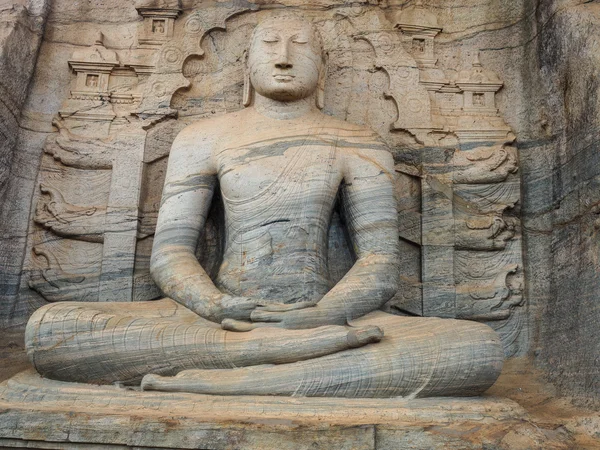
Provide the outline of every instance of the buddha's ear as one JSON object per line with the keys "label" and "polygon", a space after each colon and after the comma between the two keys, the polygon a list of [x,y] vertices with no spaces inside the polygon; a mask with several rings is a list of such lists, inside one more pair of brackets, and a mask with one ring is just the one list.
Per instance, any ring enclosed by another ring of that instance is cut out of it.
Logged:
{"label": "buddha's ear", "polygon": [[244,65],[244,76],[243,99],[243,106],[248,107],[252,104],[253,90],[250,79],[250,74],[248,66],[248,51],[246,50],[243,55]]}
{"label": "buddha's ear", "polygon": [[317,89],[316,102],[318,108],[322,110],[325,105],[325,86],[328,72],[328,68],[329,54],[324,52],[323,59],[323,63],[322,68],[319,75],[319,80]]}

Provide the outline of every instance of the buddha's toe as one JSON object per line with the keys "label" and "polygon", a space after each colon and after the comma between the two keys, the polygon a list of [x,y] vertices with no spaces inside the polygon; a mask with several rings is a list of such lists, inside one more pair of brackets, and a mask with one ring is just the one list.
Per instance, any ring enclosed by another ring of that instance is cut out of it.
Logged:
{"label": "buddha's toe", "polygon": [[351,330],[348,334],[347,338],[348,344],[351,348],[361,347],[368,344],[380,342],[384,335],[383,331],[379,327],[375,326],[367,326]]}
{"label": "buddha's toe", "polygon": [[161,381],[164,377],[152,374],[149,374],[144,376],[141,383],[141,387],[142,391],[152,390],[156,390],[160,385]]}

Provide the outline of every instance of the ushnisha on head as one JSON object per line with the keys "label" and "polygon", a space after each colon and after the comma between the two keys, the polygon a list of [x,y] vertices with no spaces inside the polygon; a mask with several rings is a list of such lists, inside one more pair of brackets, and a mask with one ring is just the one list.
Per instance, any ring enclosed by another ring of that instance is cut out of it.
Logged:
{"label": "ushnisha on head", "polygon": [[249,50],[246,55],[245,85],[244,92],[244,106],[251,106],[254,93],[273,100],[284,102],[292,102],[314,96],[318,107],[322,109],[324,101],[324,87],[326,75],[326,55],[324,51],[321,37],[312,23],[300,16],[287,14],[270,18],[259,23],[252,36]]}

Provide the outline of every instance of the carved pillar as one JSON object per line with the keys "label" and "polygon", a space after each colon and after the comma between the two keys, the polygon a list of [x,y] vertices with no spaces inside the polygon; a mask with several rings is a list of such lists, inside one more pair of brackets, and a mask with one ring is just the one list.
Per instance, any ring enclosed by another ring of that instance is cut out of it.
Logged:
{"label": "carved pillar", "polygon": [[[448,174],[439,174],[431,173],[423,178],[422,187],[422,235],[422,268],[423,298],[423,316],[455,318],[455,300],[454,257],[454,233],[453,194]],[[442,150],[438,153],[438,157],[444,154]]]}
{"label": "carved pillar", "polygon": [[115,154],[113,164],[111,185],[107,208],[107,221],[116,225],[113,229],[105,231],[102,264],[102,273],[100,278],[99,301],[133,301],[134,271],[135,258],[138,234],[138,223],[139,207],[143,177],[145,141],[146,131],[133,129],[124,132],[119,136],[124,144]]}

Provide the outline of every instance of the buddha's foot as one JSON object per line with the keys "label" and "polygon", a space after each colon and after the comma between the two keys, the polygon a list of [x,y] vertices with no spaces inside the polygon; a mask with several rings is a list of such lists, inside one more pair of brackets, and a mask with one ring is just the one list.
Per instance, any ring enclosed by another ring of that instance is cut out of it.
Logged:
{"label": "buddha's foot", "polygon": [[370,325],[352,328],[343,326],[331,325],[312,329],[294,330],[289,330],[276,327],[261,327],[245,333],[228,332],[226,344],[221,351],[227,353],[226,357],[231,361],[233,367],[244,367],[268,364],[283,364],[312,359],[346,350],[363,346],[381,341],[383,337],[383,332],[379,327]]}
{"label": "buddha's foot", "polygon": [[[184,370],[174,377],[167,377],[151,374],[144,376],[141,384],[142,390],[150,390],[221,395],[244,395],[247,389],[258,395],[269,395],[269,389],[274,388],[271,383],[264,384],[266,379],[283,385],[296,384],[294,368],[287,364],[271,364],[232,369]],[[309,339],[290,342],[281,349],[289,352],[292,348],[303,349],[303,357],[313,349],[315,357],[353,348],[363,347],[369,344],[379,342],[383,337],[383,332],[378,326],[371,326],[359,327],[345,331],[344,339],[340,341],[340,331],[343,327],[332,326],[311,330],[301,330],[305,334],[312,333],[311,339],[320,335],[319,343],[313,342]],[[252,333],[266,332],[270,333],[272,329],[263,328]],[[273,335],[275,347],[277,338]],[[264,359],[259,357],[257,361]]]}
{"label": "buddha's foot", "polygon": [[[243,371],[245,376],[254,371],[279,366],[271,365],[264,365],[247,368],[237,369],[197,370],[186,370],[173,377],[167,377],[151,374],[145,376],[140,384],[143,391],[151,391],[182,392],[213,395],[226,395],[231,391],[237,392],[240,382],[235,372]],[[234,376],[225,376],[223,375],[233,375]]]}

